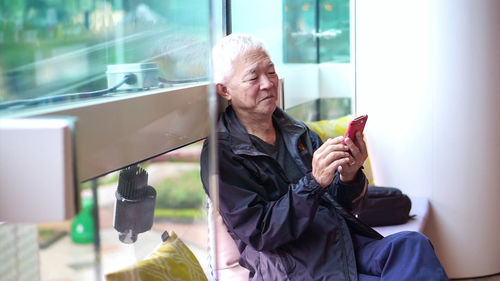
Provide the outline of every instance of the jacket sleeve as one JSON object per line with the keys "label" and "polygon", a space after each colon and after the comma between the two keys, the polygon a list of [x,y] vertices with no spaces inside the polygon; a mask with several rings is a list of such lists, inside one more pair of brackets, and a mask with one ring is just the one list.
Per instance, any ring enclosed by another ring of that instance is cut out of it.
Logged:
{"label": "jacket sleeve", "polygon": [[367,184],[367,180],[364,174],[361,169],[359,169],[354,181],[349,183],[344,183],[340,180],[340,176],[337,171],[333,183],[328,187],[328,191],[334,198],[334,199],[346,209],[352,212],[358,209],[362,204],[366,195]]}
{"label": "jacket sleeve", "polygon": [[[347,210],[352,211],[360,206],[366,194],[367,182],[366,178],[364,174],[360,168],[357,174],[354,181],[349,183],[344,183],[340,180],[340,176],[337,170],[335,173],[335,177],[331,185],[327,188],[330,195],[341,205]],[[308,129],[308,131],[311,141],[314,152],[318,148],[323,144],[318,134],[312,130]]]}
{"label": "jacket sleeve", "polygon": [[[266,187],[261,180],[266,177],[253,163],[233,154],[230,150],[221,148],[219,152],[219,210],[229,231],[235,235],[243,242],[260,251],[271,250],[296,239],[305,231],[314,217],[319,204],[321,195],[325,192],[310,173],[305,176],[296,184],[290,184],[286,193],[274,200],[266,199]],[[206,190],[208,189],[208,150],[205,144],[201,159],[201,172],[202,180]],[[265,182],[273,181],[270,177]]]}

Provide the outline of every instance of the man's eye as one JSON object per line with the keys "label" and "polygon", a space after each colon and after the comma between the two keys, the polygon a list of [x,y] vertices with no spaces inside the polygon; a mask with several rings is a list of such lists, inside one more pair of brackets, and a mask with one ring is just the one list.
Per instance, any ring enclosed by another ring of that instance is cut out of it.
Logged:
{"label": "man's eye", "polygon": [[253,77],[249,79],[249,81],[253,81],[257,80],[257,77]]}
{"label": "man's eye", "polygon": [[267,73],[273,75],[277,73],[274,71],[270,71],[272,72],[269,72]]}

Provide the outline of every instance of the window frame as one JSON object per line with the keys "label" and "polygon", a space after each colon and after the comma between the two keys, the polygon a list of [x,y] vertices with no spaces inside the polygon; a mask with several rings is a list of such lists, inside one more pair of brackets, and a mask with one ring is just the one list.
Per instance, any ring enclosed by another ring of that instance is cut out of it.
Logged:
{"label": "window frame", "polygon": [[[76,182],[83,182],[109,173],[203,139],[209,134],[209,106],[208,99],[210,82],[196,84],[172,88],[165,88],[130,94],[118,94],[114,96],[53,106],[42,107],[35,109],[15,112],[0,119],[21,118],[71,118],[75,120],[72,135],[74,150],[73,164],[76,168]],[[29,157],[29,155],[20,155],[20,157]]]}

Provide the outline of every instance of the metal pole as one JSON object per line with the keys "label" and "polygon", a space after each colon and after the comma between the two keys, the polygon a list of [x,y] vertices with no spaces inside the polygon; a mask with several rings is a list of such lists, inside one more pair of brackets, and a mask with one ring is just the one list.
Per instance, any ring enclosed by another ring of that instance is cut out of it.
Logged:
{"label": "metal pole", "polygon": [[[218,211],[219,207],[218,168],[218,164],[216,140],[216,126],[218,114],[218,101],[213,82],[213,69],[212,56],[210,56],[210,79],[212,82],[208,89],[207,94],[209,110],[209,127],[210,131],[208,139],[209,143],[209,191],[212,208],[209,208],[209,230],[210,264],[213,273],[211,277],[214,281],[218,281],[217,264],[217,242],[216,244],[217,231],[215,223],[215,215]],[[215,22],[216,15],[215,13],[217,6],[214,0],[210,0],[210,32],[211,48],[217,40],[215,30],[217,26]],[[225,24],[225,33],[229,35],[231,28],[231,20],[227,16],[230,12],[230,3],[228,7],[228,1],[224,1],[223,13],[226,17],[223,21]]]}
{"label": "metal pole", "polygon": [[98,183],[97,179],[91,179],[91,183],[93,202],[94,202],[92,211],[93,215],[94,233],[94,248],[95,262],[94,260],[95,266],[94,265],[95,272],[95,276],[96,276],[95,280],[102,280],[101,256],[100,247],[100,234],[99,221],[98,198],[98,193],[97,189],[98,187]]}

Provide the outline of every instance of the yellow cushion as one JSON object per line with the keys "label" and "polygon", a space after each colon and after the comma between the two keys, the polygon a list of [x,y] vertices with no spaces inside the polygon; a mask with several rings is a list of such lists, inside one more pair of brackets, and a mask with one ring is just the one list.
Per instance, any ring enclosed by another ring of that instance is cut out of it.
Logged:
{"label": "yellow cushion", "polygon": [[[334,138],[338,136],[343,136],[347,129],[348,123],[355,117],[352,115],[348,115],[337,119],[316,121],[314,122],[305,122],[309,128],[317,133],[324,142],[329,138]],[[364,164],[364,172],[368,180],[370,185],[375,185],[369,157],[367,158]]]}
{"label": "yellow cushion", "polygon": [[194,255],[189,249],[177,236],[173,231],[169,232],[170,237],[164,242],[148,257],[143,260],[137,262],[131,266],[118,271],[107,274],[106,281],[150,281],[185,280],[208,281],[198,261]]}

